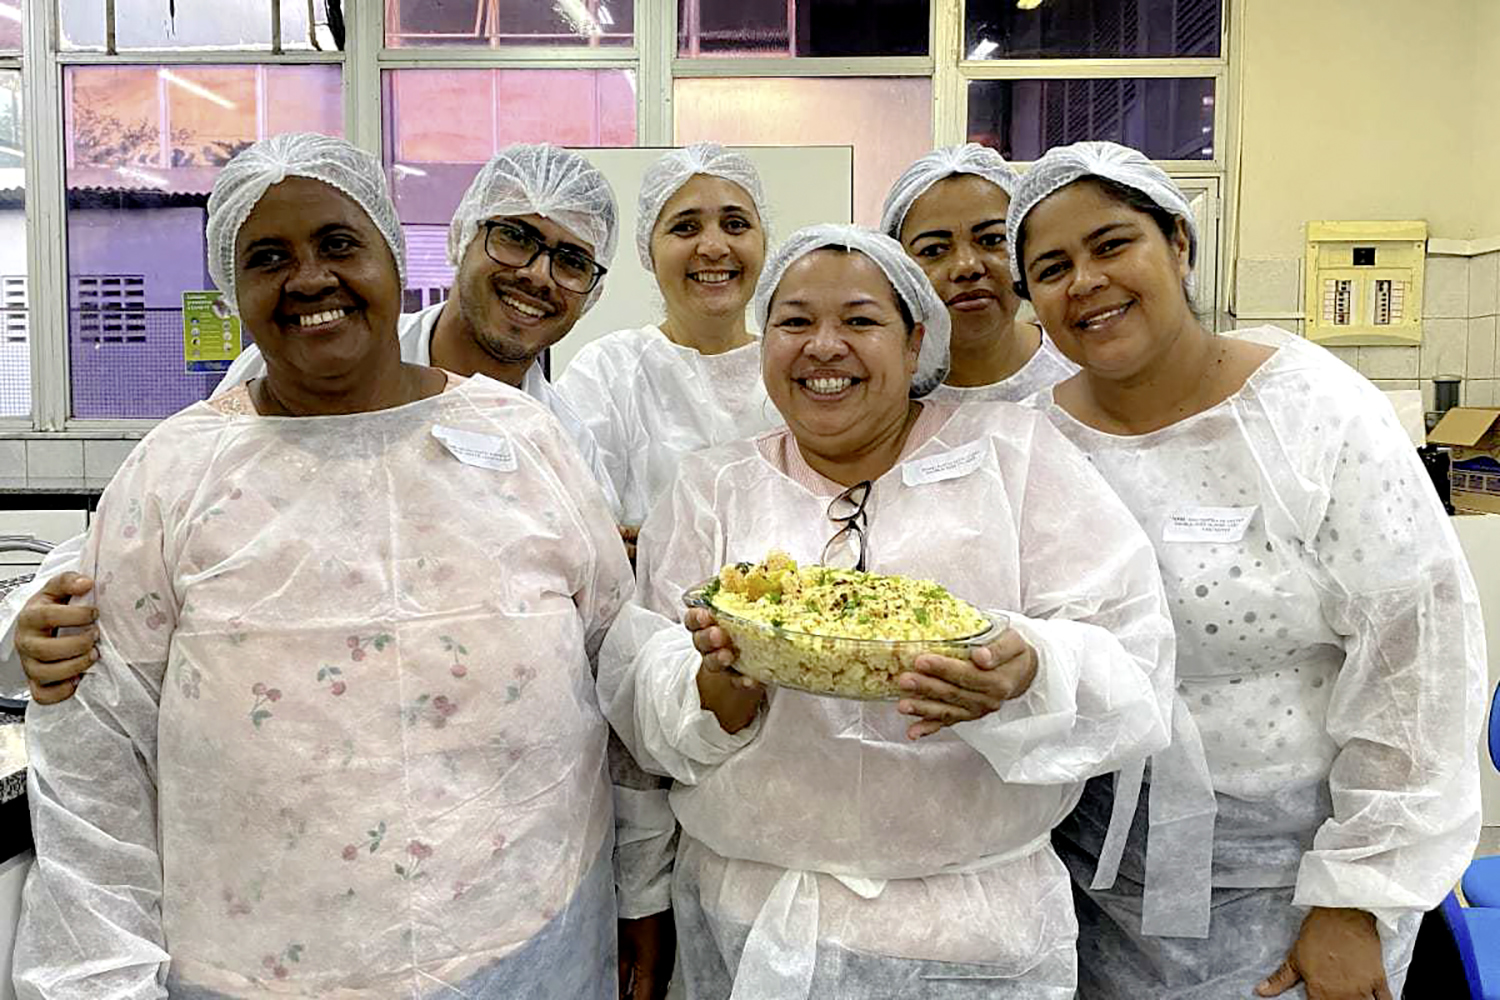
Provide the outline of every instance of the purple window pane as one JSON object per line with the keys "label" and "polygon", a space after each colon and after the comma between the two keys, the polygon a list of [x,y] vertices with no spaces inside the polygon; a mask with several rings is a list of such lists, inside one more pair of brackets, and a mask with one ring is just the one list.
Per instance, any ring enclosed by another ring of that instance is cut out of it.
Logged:
{"label": "purple window pane", "polygon": [[829,57],[874,56],[922,56],[928,53],[929,0],[678,0],[679,54],[684,57],[710,56]]}
{"label": "purple window pane", "polygon": [[970,82],[968,139],[996,148],[1008,159],[1023,162],[1037,160],[1048,148],[1088,140],[1109,140],[1133,147],[1154,160],[1207,160],[1213,158],[1214,81],[1210,79],[1115,78],[1111,79],[1062,79]]}
{"label": "purple window pane", "polygon": [[501,47],[519,45],[599,46],[604,45],[628,45],[634,42],[633,26],[634,0],[386,0],[386,44],[391,47],[457,45]]}
{"label": "purple window pane", "polygon": [[221,376],[184,373],[181,293],[213,288],[207,273],[204,231],[208,195],[219,169],[237,151],[275,131],[342,132],[340,69],[336,66],[74,66],[64,72],[69,287],[69,349],[73,416],[80,418],[161,418],[210,395]]}
{"label": "purple window pane", "polygon": [[1020,9],[1014,0],[967,0],[965,54],[968,59],[1216,57],[1220,55],[1222,0],[1052,0],[1032,9]]}

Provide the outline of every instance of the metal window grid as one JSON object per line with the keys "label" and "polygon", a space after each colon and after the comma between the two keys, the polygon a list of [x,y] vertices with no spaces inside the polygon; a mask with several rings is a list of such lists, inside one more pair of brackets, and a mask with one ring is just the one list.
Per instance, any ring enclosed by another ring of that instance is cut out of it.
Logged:
{"label": "metal window grid", "polygon": [[[1178,176],[1215,178],[1224,196],[1219,214],[1220,265],[1215,300],[1222,309],[1232,278],[1234,255],[1225,235],[1234,233],[1238,186],[1239,37],[1233,29],[1244,0],[1223,0],[1219,57],[1210,59],[1127,59],[968,60],[964,52],[965,0],[931,0],[927,57],[797,58],[679,58],[676,0],[636,0],[633,45],[507,45],[496,20],[483,21],[474,45],[385,47],[386,10],[397,1],[345,3],[346,43],[344,51],[272,51],[239,49],[60,51],[59,0],[37,0],[24,4],[24,57],[0,53],[0,68],[20,69],[26,118],[24,140],[28,224],[27,261],[31,307],[0,330],[30,329],[32,410],[30,418],[0,418],[0,432],[139,433],[150,421],[72,419],[69,374],[69,325],[62,70],[69,65],[338,64],[342,67],[345,132],[350,140],[379,156],[382,150],[381,71],[399,68],[619,68],[635,70],[637,89],[637,143],[644,147],[673,144],[672,80],[678,77],[852,76],[929,76],[932,80],[932,140],[935,145],[963,142],[967,134],[967,92],[970,81],[996,79],[1078,79],[1211,77],[1215,83],[1213,160],[1166,161],[1162,165]],[[266,0],[269,17],[283,4],[300,0]]]}

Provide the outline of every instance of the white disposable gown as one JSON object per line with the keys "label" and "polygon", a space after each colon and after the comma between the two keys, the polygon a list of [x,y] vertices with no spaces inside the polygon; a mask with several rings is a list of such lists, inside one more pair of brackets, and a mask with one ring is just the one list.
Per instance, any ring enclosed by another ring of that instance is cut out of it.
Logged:
{"label": "white disposable gown", "polygon": [[[1485,704],[1485,644],[1476,591],[1457,539],[1407,438],[1377,389],[1322,349],[1272,327],[1251,336],[1279,347],[1237,393],[1215,407],[1156,432],[1127,438],[1096,431],[1069,417],[1045,391],[1034,402],[1083,451],[1131,508],[1155,544],[1177,631],[1177,688],[1200,736],[1218,808],[1211,860],[1212,919],[1207,940],[1142,936],[1142,882],[1151,887],[1139,820],[1112,890],[1089,890],[1080,902],[1080,996],[1214,1000],[1248,993],[1286,957],[1308,906],[1359,908],[1377,915],[1392,993],[1399,997],[1419,914],[1442,900],[1472,858],[1480,823],[1476,744]],[[1087,884],[1111,813],[1108,787],[1092,782],[1076,815],[1060,830],[1059,846],[1081,884]],[[1178,899],[1186,907],[1209,901],[1206,863]],[[1152,771],[1152,807],[1162,775]]]}
{"label": "white disposable gown", "polygon": [[782,423],[763,386],[759,341],[713,356],[673,343],[656,325],[613,332],[581,349],[557,380],[557,388],[580,416],[596,442],[602,464],[621,501],[623,525],[638,526],[670,486],[684,455],[760,433]]}
{"label": "white disposable gown", "polygon": [[1006,379],[984,386],[958,387],[944,383],[935,388],[926,398],[933,401],[960,404],[972,402],[1021,402],[1036,393],[1070,377],[1078,371],[1078,366],[1065,357],[1043,330],[1039,347],[1022,367]]}
{"label": "white disposable gown", "polygon": [[28,880],[14,968],[21,998],[289,997],[614,997],[616,986],[607,729],[598,709],[590,661],[633,582],[611,515],[570,441],[543,407],[511,388],[478,376],[433,397],[377,413],[300,418],[257,417],[245,391],[183,410],[147,435],[104,494],[82,564],[98,581],[102,657],[70,700],[28,712],[29,792],[38,858]]}
{"label": "white disposable gown", "polygon": [[612,626],[600,658],[601,705],[642,766],[675,779],[670,801],[684,831],[672,883],[683,979],[692,998],[959,997],[1064,998],[1074,995],[1075,925],[1066,874],[1049,845],[1050,830],[1073,808],[1083,780],[1165,746],[1171,689],[1171,629],[1148,541],[1086,461],[1039,415],[1009,404],[924,405],[899,464],[874,482],[867,510],[869,569],[938,581],[981,607],[1003,612],[1039,655],[1039,670],[1029,691],[994,714],[912,743],[894,703],[859,703],[776,689],[754,725],[731,736],[700,706],[695,681],[700,659],[681,620],[683,591],[731,561],[758,560],[778,547],[802,562],[816,562],[834,530],[825,509],[842,487],[811,471],[785,428],[686,458],[673,489],[644,526],[639,553],[640,595]]}

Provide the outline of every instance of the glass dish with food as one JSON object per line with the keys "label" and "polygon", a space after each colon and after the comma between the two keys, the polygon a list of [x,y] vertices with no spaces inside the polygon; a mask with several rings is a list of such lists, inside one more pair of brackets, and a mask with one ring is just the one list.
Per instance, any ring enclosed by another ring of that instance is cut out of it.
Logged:
{"label": "glass dish with food", "polygon": [[924,652],[966,660],[974,648],[993,642],[1008,626],[1005,617],[980,611],[933,582],[815,565],[800,566],[782,552],[772,552],[761,564],[735,563],[683,594],[686,605],[708,609],[739,651],[734,669],[758,681],[817,694],[864,700],[895,700],[904,694],[895,681]]}

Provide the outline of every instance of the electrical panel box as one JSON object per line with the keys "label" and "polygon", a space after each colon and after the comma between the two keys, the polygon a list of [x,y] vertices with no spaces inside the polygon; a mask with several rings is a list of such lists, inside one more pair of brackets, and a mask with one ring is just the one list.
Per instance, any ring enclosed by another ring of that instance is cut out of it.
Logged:
{"label": "electrical panel box", "polygon": [[1308,223],[1304,298],[1306,338],[1328,346],[1385,345],[1412,345],[1421,343],[1421,321],[1427,233],[1426,222],[1321,222]]}

